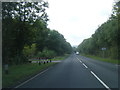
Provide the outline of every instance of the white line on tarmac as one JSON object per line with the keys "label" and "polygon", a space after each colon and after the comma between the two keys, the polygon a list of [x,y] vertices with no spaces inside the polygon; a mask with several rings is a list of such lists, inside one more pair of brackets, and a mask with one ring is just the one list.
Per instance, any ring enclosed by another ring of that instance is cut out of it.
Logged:
{"label": "white line on tarmac", "polygon": [[[97,76],[94,72],[90,71],[93,76],[103,85],[106,89],[111,90],[101,79]],[[83,64],[81,60],[83,59],[79,60],[81,59],[76,58],[84,65],[84,67],[88,68],[84,63]]]}
{"label": "white line on tarmac", "polygon": [[91,70],[92,75],[103,85],[106,89],[111,90],[99,77],[93,72]]}
{"label": "white line on tarmac", "polygon": [[80,59],[76,57],[79,61]]}
{"label": "white line on tarmac", "polygon": [[23,85],[36,77],[49,70],[51,68],[49,68],[45,70],[31,78],[27,80],[19,85],[13,88],[17,88]]}
{"label": "white line on tarmac", "polygon": [[88,68],[84,63],[82,64],[86,67],[84,68]]}
{"label": "white line on tarmac", "polygon": [[79,59],[80,63],[82,63],[81,59],[80,61]]}
{"label": "white line on tarmac", "polygon": [[77,59],[82,63],[82,62],[78,57]]}
{"label": "white line on tarmac", "polygon": [[88,68],[81,60],[77,58],[83,65],[85,68]]}

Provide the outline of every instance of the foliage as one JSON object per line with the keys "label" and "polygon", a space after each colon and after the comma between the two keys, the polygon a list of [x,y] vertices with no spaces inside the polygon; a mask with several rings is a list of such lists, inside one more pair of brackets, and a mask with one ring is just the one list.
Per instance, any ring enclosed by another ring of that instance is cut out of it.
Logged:
{"label": "foliage", "polygon": [[46,47],[43,51],[44,57],[51,58],[55,57],[56,55],[55,51],[51,50],[48,50]]}
{"label": "foliage", "polygon": [[49,50],[45,48],[42,52],[38,52],[37,57],[46,58],[52,58],[56,56],[56,55],[55,51],[51,50]]}
{"label": "foliage", "polygon": [[46,47],[51,50],[54,50],[57,54],[58,55],[64,55],[66,53],[71,53],[72,49],[71,45],[65,40],[64,36],[57,31],[55,30],[49,30],[48,37],[46,41]]}
{"label": "foliage", "polygon": [[39,72],[57,63],[51,63],[43,64],[39,65],[38,63],[27,63],[29,64],[15,65],[10,66],[9,70],[10,72],[10,74],[6,75],[3,71],[3,76],[2,74],[3,78],[2,82],[3,88],[11,87],[9,86],[15,85],[26,80],[27,79],[35,75]]}
{"label": "foliage", "polygon": [[[120,34],[118,34],[120,30],[119,31],[119,26],[118,21],[120,20],[119,17],[119,12],[120,6],[119,8],[120,2],[117,2],[114,6],[113,14],[112,14],[110,18],[99,27],[98,28],[95,32],[91,37],[91,38],[86,39],[79,45],[77,49],[82,53],[94,55],[98,56],[103,57],[103,52],[104,54],[104,56],[107,57],[114,59],[120,59],[119,55],[117,54],[120,52],[118,48],[119,48],[120,45],[118,45],[119,35]],[[107,49],[104,51],[100,49],[105,48]]]}
{"label": "foliage", "polygon": [[36,37],[35,38],[36,32],[33,25],[35,22],[35,21],[39,19],[47,23],[48,19],[48,17],[46,13],[45,12],[46,7],[48,7],[47,2],[41,1],[39,2],[2,2],[2,34],[3,42],[2,44],[3,48],[2,52],[3,54],[3,63],[13,63],[15,61],[19,63],[26,62],[27,58],[25,61],[25,55],[23,54],[23,50],[25,46],[31,46],[33,42],[34,42]]}
{"label": "foliage", "polygon": [[23,54],[27,57],[30,58],[34,56],[36,51],[36,44],[32,44],[31,46],[25,46],[23,50]]}
{"label": "foliage", "polygon": [[[66,41],[63,35],[58,32],[54,30],[49,30],[51,29],[47,28],[48,14],[47,16],[46,9],[48,8],[48,4],[49,3],[42,0],[39,2],[2,2],[2,37],[3,41],[2,44],[3,48],[2,50],[3,60],[3,64],[9,64],[14,63],[18,64],[27,62],[29,57],[30,58],[34,56],[35,54],[35,57],[37,53],[45,57],[52,57],[58,55],[63,55],[66,53],[71,53],[72,49],[71,50],[71,45]],[[41,51],[42,53],[42,54],[40,53]]]}
{"label": "foliage", "polygon": [[120,60],[118,60],[107,58],[103,58],[91,55],[82,55],[86,57],[93,58],[94,60],[98,60],[111,63],[116,64],[120,64],[118,61]]}

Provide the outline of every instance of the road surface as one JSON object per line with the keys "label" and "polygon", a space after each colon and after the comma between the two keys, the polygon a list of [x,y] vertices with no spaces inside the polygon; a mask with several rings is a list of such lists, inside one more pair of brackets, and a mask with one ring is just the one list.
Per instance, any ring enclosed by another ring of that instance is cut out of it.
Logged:
{"label": "road surface", "polygon": [[74,54],[71,54],[68,58],[57,64],[36,75],[36,76],[32,78],[17,86],[15,87],[18,88],[105,88],[109,90],[111,90],[111,88],[118,88],[118,65],[108,63],[100,61],[95,60],[78,55]]}

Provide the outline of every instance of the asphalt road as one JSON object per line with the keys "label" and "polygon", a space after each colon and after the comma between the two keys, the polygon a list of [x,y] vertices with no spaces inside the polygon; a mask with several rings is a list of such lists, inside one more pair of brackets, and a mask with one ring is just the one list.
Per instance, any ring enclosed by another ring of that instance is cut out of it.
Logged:
{"label": "asphalt road", "polygon": [[109,90],[112,88],[118,88],[118,66],[114,64],[107,63],[99,61],[84,57],[79,55],[71,54],[67,59],[55,65],[40,73],[34,77],[21,84],[15,87],[18,88],[105,88]]}

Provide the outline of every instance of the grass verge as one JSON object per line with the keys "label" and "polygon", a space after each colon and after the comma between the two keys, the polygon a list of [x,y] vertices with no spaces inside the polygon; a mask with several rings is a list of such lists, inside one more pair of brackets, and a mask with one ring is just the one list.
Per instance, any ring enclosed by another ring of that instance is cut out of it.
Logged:
{"label": "grass verge", "polygon": [[[13,65],[9,67],[9,73],[7,76],[4,71],[2,74],[2,87],[4,88],[13,86],[20,82],[22,82],[26,80],[26,79],[31,77],[38,73],[39,72],[40,72],[53,65],[57,63],[54,62],[49,63],[39,65],[38,63],[31,63],[19,65]],[[62,60],[66,59],[69,55],[70,54],[65,54],[67,55],[57,57],[51,60],[54,60],[52,61],[57,60]],[[40,61],[38,60],[33,60],[36,61]]]}
{"label": "grass verge", "polygon": [[102,58],[97,56],[89,55],[82,54],[82,56],[88,57],[93,59],[102,61],[111,63],[116,64],[120,64],[120,60],[118,60],[107,58]]}
{"label": "grass verge", "polygon": [[69,55],[70,54],[66,54],[63,56],[59,56],[52,59],[52,61],[63,60],[65,60]]}
{"label": "grass verge", "polygon": [[[60,60],[64,60],[71,54],[66,54],[63,56],[58,56],[50,60],[55,61]],[[32,59],[34,60],[30,60],[33,61],[40,61],[36,59]]]}
{"label": "grass verge", "polygon": [[7,76],[3,71],[3,74],[2,77],[3,75],[2,80],[2,87],[4,88],[13,86],[19,82],[21,82],[25,80],[26,80],[26,78],[30,77],[47,68],[57,63],[51,63],[43,64],[39,65],[38,63],[29,63],[29,64],[15,65],[10,66],[9,69],[9,73]]}

